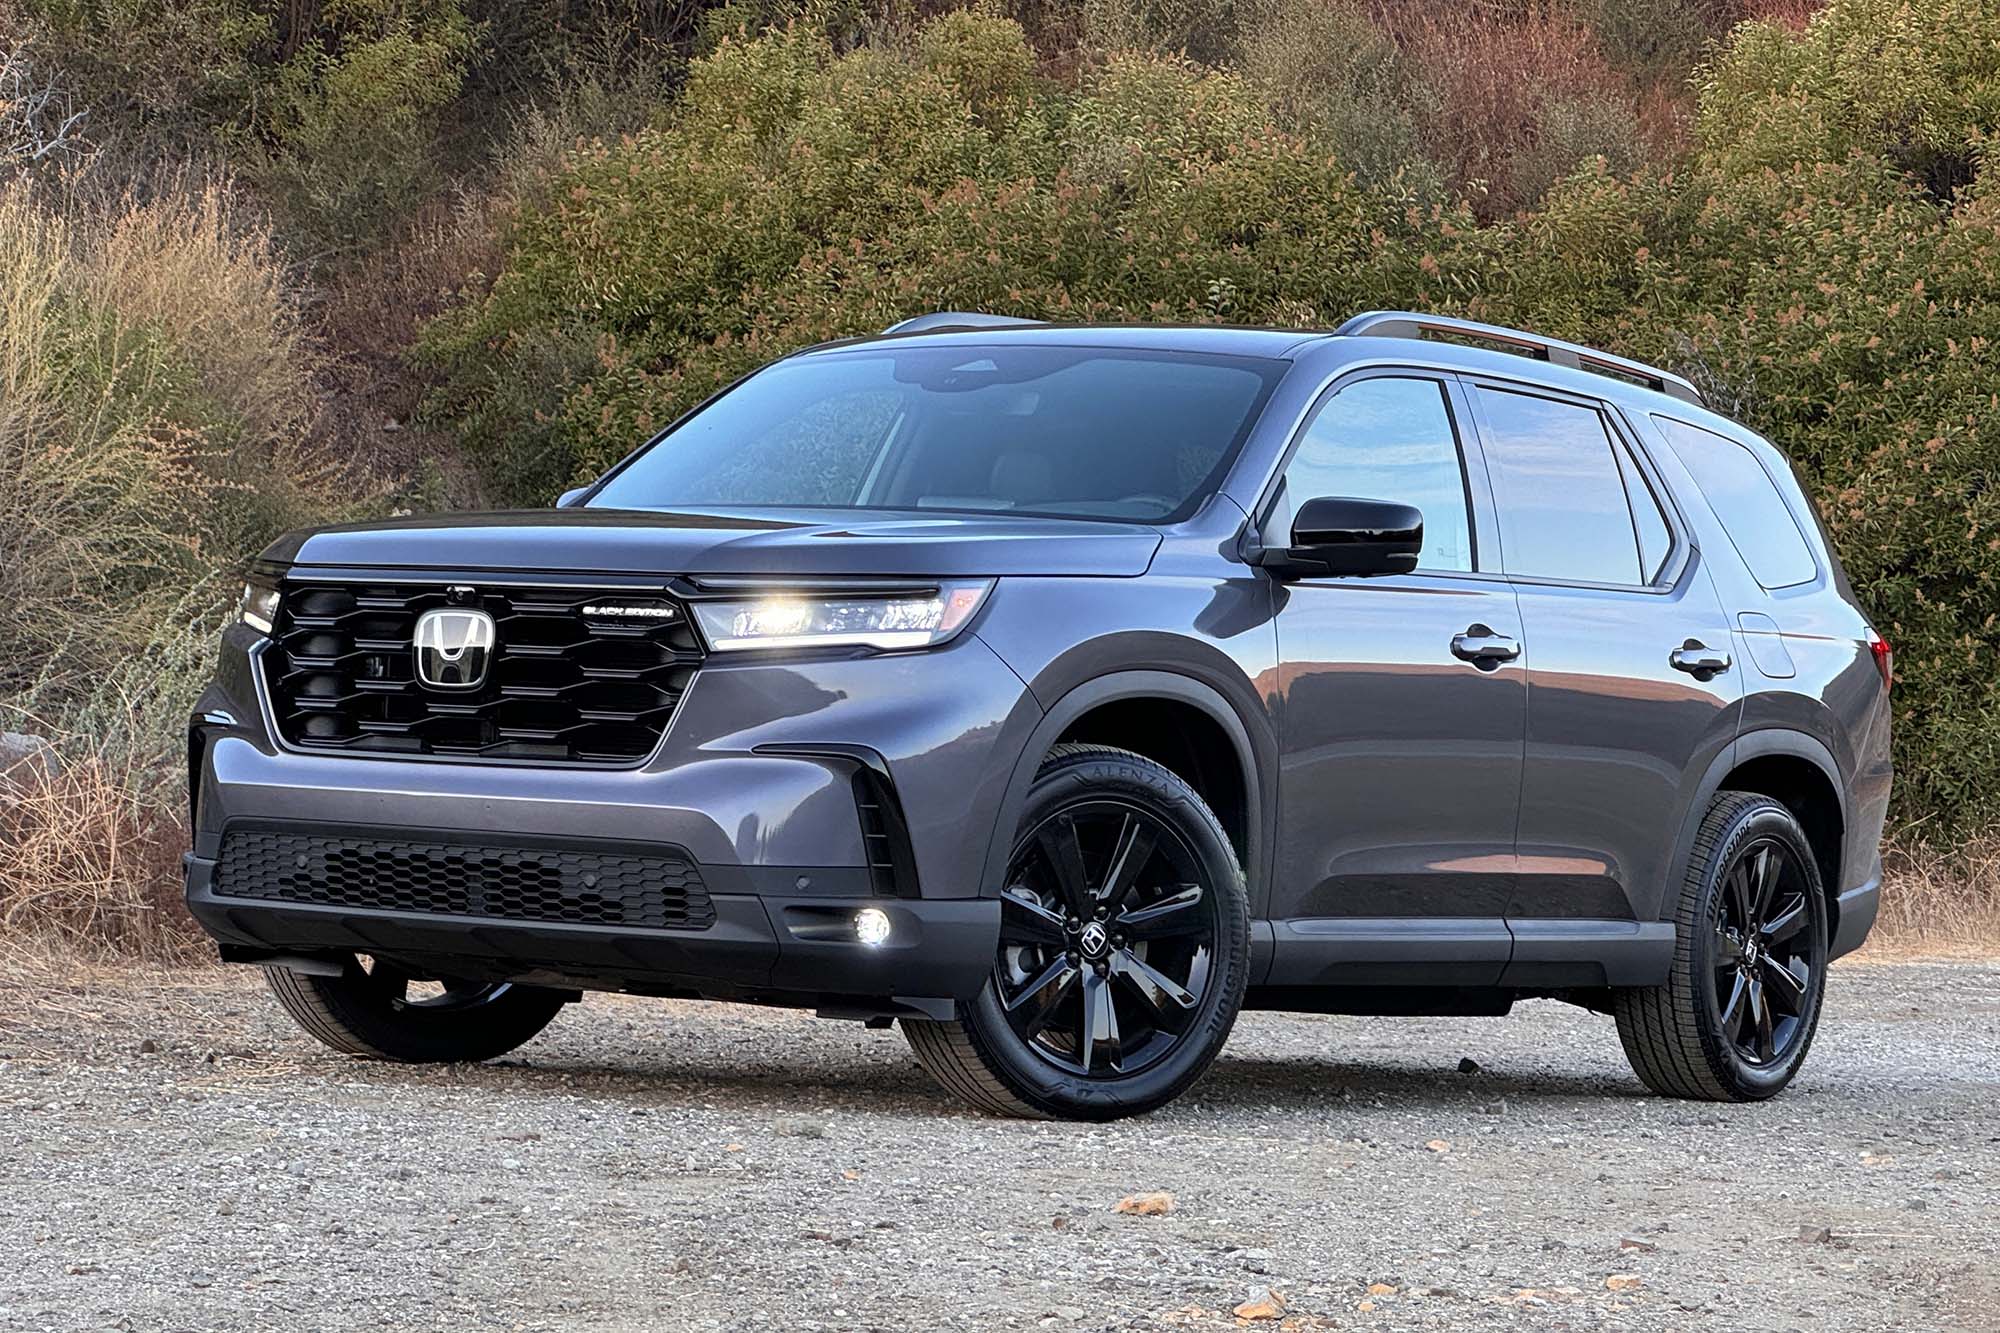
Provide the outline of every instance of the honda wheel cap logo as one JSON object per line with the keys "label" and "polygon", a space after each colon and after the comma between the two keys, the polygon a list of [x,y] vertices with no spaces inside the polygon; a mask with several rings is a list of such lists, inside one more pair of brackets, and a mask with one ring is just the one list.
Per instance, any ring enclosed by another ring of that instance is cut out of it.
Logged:
{"label": "honda wheel cap logo", "polygon": [[496,625],[492,617],[482,610],[452,607],[425,612],[416,623],[414,641],[417,675],[424,684],[439,689],[474,689],[484,683],[497,639]]}

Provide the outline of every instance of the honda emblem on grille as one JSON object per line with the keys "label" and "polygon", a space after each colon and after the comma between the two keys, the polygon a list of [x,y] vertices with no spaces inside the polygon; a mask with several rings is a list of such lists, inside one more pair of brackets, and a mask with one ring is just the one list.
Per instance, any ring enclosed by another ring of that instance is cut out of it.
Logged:
{"label": "honda emblem on grille", "polygon": [[417,673],[423,684],[440,689],[473,689],[484,683],[497,637],[497,628],[492,616],[481,610],[456,607],[426,611],[415,624],[414,643]]}

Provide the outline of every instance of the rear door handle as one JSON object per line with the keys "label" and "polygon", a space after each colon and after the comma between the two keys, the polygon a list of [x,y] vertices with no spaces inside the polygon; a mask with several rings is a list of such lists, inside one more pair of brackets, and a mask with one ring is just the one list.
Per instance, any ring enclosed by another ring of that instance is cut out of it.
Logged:
{"label": "rear door handle", "polygon": [[1692,674],[1703,681],[1730,669],[1733,657],[1725,651],[1709,648],[1695,639],[1688,639],[1681,648],[1674,650],[1670,655],[1669,661],[1674,668]]}
{"label": "rear door handle", "polygon": [[1517,658],[1521,651],[1520,643],[1514,638],[1497,633],[1484,624],[1473,624],[1464,632],[1453,637],[1450,648],[1454,655],[1482,670],[1495,670],[1503,663]]}

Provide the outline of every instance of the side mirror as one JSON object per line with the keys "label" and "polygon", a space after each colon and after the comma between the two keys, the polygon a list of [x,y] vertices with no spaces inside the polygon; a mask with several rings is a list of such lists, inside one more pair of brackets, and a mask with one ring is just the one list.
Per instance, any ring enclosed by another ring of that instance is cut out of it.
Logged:
{"label": "side mirror", "polygon": [[1401,503],[1350,497],[1319,497],[1307,501],[1295,512],[1289,549],[1264,551],[1257,562],[1281,579],[1330,575],[1365,576],[1414,572],[1422,545],[1422,513],[1415,507]]}
{"label": "side mirror", "polygon": [[590,486],[581,486],[569,489],[561,493],[555,502],[554,508],[565,508],[569,507],[589,490]]}

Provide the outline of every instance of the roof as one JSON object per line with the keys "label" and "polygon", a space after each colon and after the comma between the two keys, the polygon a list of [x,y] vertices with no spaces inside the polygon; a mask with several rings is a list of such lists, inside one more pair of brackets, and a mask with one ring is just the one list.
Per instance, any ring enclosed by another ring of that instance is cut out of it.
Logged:
{"label": "roof", "polygon": [[1333,336],[1324,332],[1217,325],[1133,325],[1012,323],[986,326],[948,326],[844,340],[808,349],[808,354],[882,342],[913,346],[965,344],[988,345],[1033,344],[1191,352],[1283,359],[1302,346]]}

